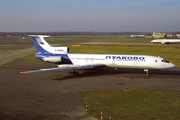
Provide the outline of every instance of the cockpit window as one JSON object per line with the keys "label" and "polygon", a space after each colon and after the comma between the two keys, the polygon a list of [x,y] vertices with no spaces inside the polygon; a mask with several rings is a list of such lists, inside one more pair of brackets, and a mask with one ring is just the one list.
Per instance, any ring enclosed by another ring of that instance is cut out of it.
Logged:
{"label": "cockpit window", "polygon": [[163,59],[162,62],[164,62],[168,63],[170,62],[165,59]]}

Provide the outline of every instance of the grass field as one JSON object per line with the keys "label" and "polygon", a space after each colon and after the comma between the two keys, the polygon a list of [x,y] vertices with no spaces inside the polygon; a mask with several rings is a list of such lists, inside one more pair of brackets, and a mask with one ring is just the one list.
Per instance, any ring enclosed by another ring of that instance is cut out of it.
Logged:
{"label": "grass field", "polygon": [[63,37],[55,37],[47,38],[47,41],[53,40],[54,41],[69,40],[77,40],[77,42],[121,42],[136,43],[148,43],[153,39],[149,38],[134,38],[126,37],[110,36],[101,36],[103,37],[97,36],[84,36],[78,37],[80,36],[76,37],[78,36],[74,37],[72,36],[70,37],[65,36]]}
{"label": "grass field", "polygon": [[87,113],[99,119],[100,119],[101,112],[103,112],[103,120],[108,120],[110,116],[111,118],[112,116],[112,120],[164,120],[179,120],[180,118],[180,99],[167,93],[162,92],[143,89],[133,89],[129,91],[115,90],[105,91],[85,92],[82,93],[84,107],[85,109],[87,104],[88,106],[88,111]]}
{"label": "grass field", "polygon": [[[127,36],[128,37],[114,36],[51,36],[50,38],[46,38],[47,41],[55,41],[70,40],[76,40],[80,42],[81,41],[85,41],[83,42],[87,41],[88,43],[88,41],[95,42],[93,41],[98,42],[128,42],[141,43],[139,42],[147,43],[151,41],[153,39],[149,38],[131,38]],[[28,37],[25,39],[21,39],[23,38],[18,36],[15,36],[11,37],[0,37],[0,41],[30,41],[32,40]]]}
{"label": "grass field", "polygon": [[123,37],[100,37],[102,38],[98,37],[95,39],[91,39],[86,41],[95,42],[120,42],[135,43],[148,43],[152,40],[154,39],[150,38],[137,38]]}

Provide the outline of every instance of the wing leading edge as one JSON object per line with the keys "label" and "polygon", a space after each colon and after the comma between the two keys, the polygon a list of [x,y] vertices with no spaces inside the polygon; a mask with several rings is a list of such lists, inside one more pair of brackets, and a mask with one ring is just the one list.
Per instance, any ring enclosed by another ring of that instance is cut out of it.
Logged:
{"label": "wing leading edge", "polygon": [[20,74],[28,74],[35,73],[46,72],[57,71],[72,70],[86,69],[90,69],[95,67],[106,66],[103,64],[92,64],[88,65],[86,64],[84,65],[58,65],[58,68],[54,68],[44,69],[37,70],[29,71],[20,72]]}

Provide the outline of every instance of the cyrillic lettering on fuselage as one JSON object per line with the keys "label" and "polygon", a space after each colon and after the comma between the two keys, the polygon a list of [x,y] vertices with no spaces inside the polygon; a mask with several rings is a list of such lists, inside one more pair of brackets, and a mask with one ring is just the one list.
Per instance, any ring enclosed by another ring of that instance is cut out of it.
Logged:
{"label": "cyrillic lettering on fuselage", "polygon": [[106,56],[106,59],[114,59],[112,60],[116,59],[119,60],[117,59],[122,60],[145,60],[145,57],[140,56],[142,57],[139,57],[135,56],[137,57],[131,56]]}

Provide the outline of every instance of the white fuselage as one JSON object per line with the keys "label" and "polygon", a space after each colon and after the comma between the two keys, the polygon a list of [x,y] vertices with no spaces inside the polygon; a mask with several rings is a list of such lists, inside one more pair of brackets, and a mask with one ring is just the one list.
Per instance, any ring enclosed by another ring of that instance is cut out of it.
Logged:
{"label": "white fuselage", "polygon": [[176,39],[155,39],[157,40],[152,40],[151,43],[158,43],[163,44],[167,44],[180,43],[180,40]]}
{"label": "white fuselage", "polygon": [[169,62],[163,58],[153,56],[141,55],[114,55],[96,54],[68,54],[69,59],[71,60],[74,65],[91,64],[95,64],[95,63],[99,64],[103,64],[108,67],[123,68],[132,68],[149,69],[162,69],[171,68],[175,66],[175,65]]}

